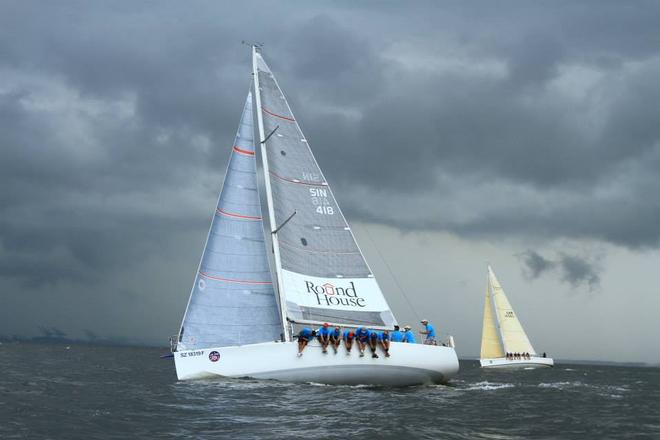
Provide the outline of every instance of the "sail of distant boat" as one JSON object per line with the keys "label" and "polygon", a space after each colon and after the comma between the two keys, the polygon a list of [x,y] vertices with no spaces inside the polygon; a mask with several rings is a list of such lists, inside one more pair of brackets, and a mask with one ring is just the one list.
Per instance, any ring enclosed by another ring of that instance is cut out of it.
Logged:
{"label": "sail of distant boat", "polygon": [[264,240],[261,209],[257,183],[255,150],[253,137],[252,96],[249,92],[243,111],[238,131],[231,150],[231,154],[221,191],[178,338],[180,349],[231,346],[278,340],[282,331]]}
{"label": "sail of distant boat", "polygon": [[310,324],[329,323],[345,326],[368,326],[372,328],[392,328],[396,320],[343,215],[328,183],[318,165],[292,111],[275,78],[259,52],[254,50],[253,63],[258,124],[262,143],[262,152],[273,241],[275,266],[283,321]]}
{"label": "sail of distant boat", "polygon": [[497,326],[493,308],[492,299],[490,277],[489,277],[486,288],[486,294],[484,304],[483,322],[482,335],[481,350],[480,354],[481,358],[500,358],[505,356],[505,352],[503,346]]}
{"label": "sail of distant boat", "polygon": [[535,351],[531,343],[491,267],[488,266],[488,286],[485,300],[481,356],[483,358],[492,358],[501,357],[508,353],[527,353],[534,354]]}

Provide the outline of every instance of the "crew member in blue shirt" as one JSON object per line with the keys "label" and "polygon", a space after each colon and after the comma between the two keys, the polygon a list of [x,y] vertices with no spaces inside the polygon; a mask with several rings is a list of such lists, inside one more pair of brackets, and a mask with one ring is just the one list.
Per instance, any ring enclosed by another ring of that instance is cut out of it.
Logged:
{"label": "crew member in blue shirt", "polygon": [[390,342],[391,336],[388,330],[384,330],[384,331],[378,333],[378,340],[385,353],[385,357],[390,357],[389,350],[390,346]]}
{"label": "crew member in blue shirt", "polygon": [[397,325],[394,326],[394,332],[393,330],[390,334],[390,338],[391,342],[402,342],[403,338],[403,334],[400,330],[400,327]]}
{"label": "crew member in blue shirt", "polygon": [[370,332],[367,328],[363,327],[356,328],[355,334],[359,351],[360,351],[360,357],[364,357],[364,351],[366,347],[369,342],[370,336]]}
{"label": "crew member in blue shirt", "polygon": [[342,338],[342,335],[340,326],[335,326],[333,330],[330,331],[330,344],[332,345],[335,355],[338,351],[338,347],[340,346]]}
{"label": "crew member in blue shirt", "polygon": [[436,345],[436,333],[434,328],[429,322],[426,318],[421,320],[422,326],[423,324],[425,328],[426,329],[419,332],[423,335],[427,335],[424,341],[424,344],[431,345]]}
{"label": "crew member in blue shirt", "polygon": [[349,355],[352,347],[353,341],[355,337],[355,332],[352,330],[348,330],[348,329],[343,331],[343,338],[345,346],[347,351],[346,354]]}
{"label": "crew member in blue shirt", "polygon": [[297,356],[300,357],[302,356],[302,352],[312,338],[314,338],[316,332],[306,327],[299,332],[298,337],[298,352]]}
{"label": "crew member in blue shirt", "polygon": [[379,357],[376,352],[379,336],[378,337],[378,332],[373,330],[370,330],[369,341],[369,347],[371,348],[372,354],[372,358],[377,358]]}
{"label": "crew member in blue shirt", "polygon": [[416,343],[415,337],[414,334],[411,329],[411,326],[407,325],[405,326],[404,327],[404,332],[403,341],[401,342],[410,343]]}
{"label": "crew member in blue shirt", "polygon": [[323,326],[319,328],[317,332],[317,336],[322,348],[322,353],[327,353],[327,348],[330,342],[330,336],[331,332],[329,328],[329,323],[325,322]]}

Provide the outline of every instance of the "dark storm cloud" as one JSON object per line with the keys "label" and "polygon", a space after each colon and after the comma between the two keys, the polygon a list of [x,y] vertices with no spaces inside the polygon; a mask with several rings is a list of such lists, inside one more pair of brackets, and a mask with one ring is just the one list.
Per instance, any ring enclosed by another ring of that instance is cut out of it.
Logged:
{"label": "dark storm cloud", "polygon": [[592,290],[600,286],[600,276],[594,265],[590,262],[584,259],[574,255],[570,255],[563,253],[561,253],[559,263],[562,270],[562,279],[575,287],[585,284]]}
{"label": "dark storm cloud", "polygon": [[[63,328],[79,311],[104,310],[107,330],[127,306],[136,312],[133,333],[158,325],[138,317],[165,314],[167,323],[177,319],[185,293],[188,272],[172,273],[172,254],[185,260],[184,267],[194,267],[215,196],[251,77],[249,51],[240,40],[265,41],[265,53],[348,217],[389,224],[401,229],[445,230],[466,237],[595,239],[631,247],[655,247],[659,241],[660,189],[660,127],[657,123],[660,83],[658,4],[639,2],[635,7],[619,2],[533,4],[513,1],[507,8],[487,3],[424,3],[414,8],[396,3],[333,3],[331,7],[317,5],[250,3],[230,7],[210,2],[160,4],[125,2],[73,2],[4,2],[0,16],[0,223],[0,289],[21,289],[26,308],[50,295],[67,297],[68,306],[54,304],[63,320],[46,324]],[[598,272],[567,255],[554,260],[564,281],[577,285],[598,283]],[[531,251],[523,257],[532,276],[544,273],[539,261]],[[158,304],[144,298],[156,291],[169,297]],[[92,324],[81,322],[78,333]]]}
{"label": "dark storm cloud", "polygon": [[535,279],[547,271],[552,270],[555,266],[554,262],[544,257],[535,251],[531,250],[527,250],[518,256],[522,259],[523,265],[523,274],[529,279]]}
{"label": "dark storm cloud", "polygon": [[600,287],[600,269],[597,258],[593,256],[586,257],[575,254],[570,254],[566,252],[559,252],[555,259],[548,258],[533,250],[528,250],[518,255],[522,263],[523,275],[527,278],[532,280],[538,278],[544,274],[555,271],[559,274],[561,280],[574,288],[585,286],[591,291]]}

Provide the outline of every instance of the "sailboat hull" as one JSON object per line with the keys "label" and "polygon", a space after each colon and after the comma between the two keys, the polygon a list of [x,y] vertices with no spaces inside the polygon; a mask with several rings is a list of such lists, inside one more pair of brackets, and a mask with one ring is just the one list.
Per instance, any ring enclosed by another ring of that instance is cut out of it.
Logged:
{"label": "sailboat hull", "polygon": [[552,358],[533,357],[530,359],[512,360],[504,358],[481,359],[480,362],[482,368],[495,369],[531,369],[552,367],[554,366],[554,362]]}
{"label": "sailboat hull", "polygon": [[322,353],[320,345],[315,341],[305,348],[302,357],[297,357],[297,342],[273,342],[240,346],[203,349],[175,352],[174,356],[178,380],[210,378],[216,377],[269,379],[290,382],[300,382],[339,385],[356,385],[360,384],[392,386],[405,386],[438,383],[445,383],[458,372],[459,364],[455,350],[450,347],[415,344],[392,343],[390,349],[391,357],[386,358],[382,350],[378,350],[379,358],[372,358],[369,348],[361,358],[356,345],[349,354],[342,345],[336,354],[330,347],[327,354]]}

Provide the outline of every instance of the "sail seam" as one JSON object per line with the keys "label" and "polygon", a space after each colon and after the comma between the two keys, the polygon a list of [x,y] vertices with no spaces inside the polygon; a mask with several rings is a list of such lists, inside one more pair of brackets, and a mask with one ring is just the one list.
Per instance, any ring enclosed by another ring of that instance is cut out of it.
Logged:
{"label": "sail seam", "polygon": [[275,113],[268,110],[265,107],[261,106],[262,110],[268,114],[275,117],[292,122],[295,122],[295,119],[280,115]]}
{"label": "sail seam", "polygon": [[236,146],[233,146],[233,151],[244,155],[253,156],[255,155],[255,152],[247,150],[242,149]]}
{"label": "sail seam", "polygon": [[216,212],[220,214],[232,217],[235,217],[248,220],[262,220],[262,217],[249,216],[233,213],[227,212],[220,208],[216,208]]}
{"label": "sail seam", "polygon": [[265,281],[243,280],[226,278],[208,275],[207,273],[203,272],[200,271],[199,274],[204,277],[210,279],[228,282],[243,284],[260,284],[258,285],[267,284],[272,284],[272,282]]}

